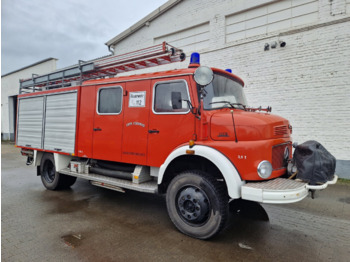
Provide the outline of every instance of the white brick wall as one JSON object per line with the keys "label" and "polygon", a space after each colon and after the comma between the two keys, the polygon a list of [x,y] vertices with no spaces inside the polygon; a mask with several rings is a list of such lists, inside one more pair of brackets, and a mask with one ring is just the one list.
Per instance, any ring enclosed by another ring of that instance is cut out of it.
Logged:
{"label": "white brick wall", "polygon": [[[286,117],[292,123],[294,141],[303,142],[311,139],[318,140],[339,160],[350,160],[350,50],[350,0],[288,0],[278,1],[266,0],[262,1],[224,0],[185,0],[180,3],[141,29],[120,42],[115,47],[116,53],[123,53],[152,45],[168,38],[178,42],[188,56],[193,51],[201,52],[201,64],[222,68],[232,68],[234,73],[245,79],[247,98],[250,106],[272,106],[273,113]],[[187,36],[192,29],[195,35],[197,25],[209,24],[209,42],[204,46],[188,44],[181,46],[181,36]],[[283,39],[287,44],[285,48],[278,47],[264,52],[264,44]],[[142,72],[186,67],[189,59],[184,62],[145,70]],[[244,22],[241,27],[229,26],[239,16],[244,16],[248,19],[257,19],[248,23]],[[249,25],[249,29],[262,28],[264,30],[243,31]],[[232,38],[233,32],[244,32]],[[142,73],[137,71],[131,74]],[[298,6],[305,7],[297,9]]]}

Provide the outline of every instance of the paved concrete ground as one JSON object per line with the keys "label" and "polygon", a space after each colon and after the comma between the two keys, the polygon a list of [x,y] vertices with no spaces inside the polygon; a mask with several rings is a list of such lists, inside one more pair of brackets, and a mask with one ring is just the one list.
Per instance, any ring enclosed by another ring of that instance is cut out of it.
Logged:
{"label": "paved concrete ground", "polygon": [[71,190],[56,192],[45,190],[39,177],[35,177],[35,167],[25,165],[25,158],[20,156],[19,150],[8,144],[2,144],[2,208],[1,213],[2,229],[1,233],[2,261],[178,261],[337,261],[350,261],[350,184],[337,184],[318,194],[315,200],[309,198],[299,203],[287,205],[263,205],[270,217],[269,222],[259,220],[238,215],[232,216],[230,225],[226,231],[210,241],[203,241],[190,238],[178,232],[169,220],[166,210],[165,202],[162,197],[128,191],[124,194],[92,186],[87,181],[78,180]]}

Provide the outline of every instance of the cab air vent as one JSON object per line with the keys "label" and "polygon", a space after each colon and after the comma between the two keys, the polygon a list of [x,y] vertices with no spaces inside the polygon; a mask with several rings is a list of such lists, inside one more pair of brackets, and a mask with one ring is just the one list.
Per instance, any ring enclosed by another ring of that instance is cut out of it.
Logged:
{"label": "cab air vent", "polygon": [[283,126],[275,126],[274,129],[274,135],[277,136],[282,136],[288,134],[288,127],[285,125],[281,125]]}

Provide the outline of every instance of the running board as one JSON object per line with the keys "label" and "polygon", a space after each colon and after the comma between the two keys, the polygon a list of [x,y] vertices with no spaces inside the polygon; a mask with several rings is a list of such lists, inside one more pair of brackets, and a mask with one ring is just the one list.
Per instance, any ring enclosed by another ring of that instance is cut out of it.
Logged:
{"label": "running board", "polygon": [[102,182],[90,181],[90,182],[92,185],[100,187],[109,189],[123,193],[125,193],[125,190],[123,188],[116,186],[108,184],[106,184]]}
{"label": "running board", "polygon": [[63,169],[58,172],[67,175],[85,179],[94,182],[98,183],[91,183],[94,185],[114,190],[122,192],[120,189],[126,189],[138,191],[140,192],[156,194],[158,189],[157,181],[150,181],[139,184],[134,183],[131,181],[126,180],[117,178],[109,177],[97,174],[91,173],[87,174],[83,173],[72,172],[68,167]]}

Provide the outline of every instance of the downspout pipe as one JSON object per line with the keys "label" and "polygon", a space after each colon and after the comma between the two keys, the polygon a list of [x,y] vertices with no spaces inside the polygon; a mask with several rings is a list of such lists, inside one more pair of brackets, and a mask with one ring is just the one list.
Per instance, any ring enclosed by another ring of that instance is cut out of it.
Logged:
{"label": "downspout pipe", "polygon": [[114,55],[114,47],[113,49],[111,45],[109,45],[108,47],[108,51],[112,54],[110,55]]}

